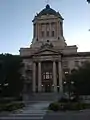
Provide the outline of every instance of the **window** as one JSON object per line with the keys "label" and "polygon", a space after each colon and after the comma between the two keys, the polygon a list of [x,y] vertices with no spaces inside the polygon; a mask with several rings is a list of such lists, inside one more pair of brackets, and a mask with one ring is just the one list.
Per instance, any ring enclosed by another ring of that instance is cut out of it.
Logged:
{"label": "window", "polygon": [[52,79],[52,73],[48,72],[44,72],[46,73],[43,73],[43,79],[46,80]]}
{"label": "window", "polygon": [[85,63],[85,61],[81,61],[81,65],[84,65]]}
{"label": "window", "polygon": [[75,66],[78,67],[79,65],[79,61],[75,61]]}
{"label": "window", "polygon": [[52,31],[52,37],[54,37],[54,31]]}
{"label": "window", "polygon": [[47,31],[47,37],[49,37],[49,31]]}
{"label": "window", "polygon": [[46,72],[46,79],[49,79],[49,72]]}
{"label": "window", "polygon": [[55,22],[53,22],[52,21],[51,26],[54,26],[55,24]]}
{"label": "window", "polygon": [[63,61],[63,67],[68,67],[68,61]]}
{"label": "window", "polygon": [[63,33],[62,22],[60,22],[60,26],[61,32],[61,36],[63,36]]}
{"label": "window", "polygon": [[36,24],[34,24],[34,37],[36,37]]}
{"label": "window", "polygon": [[42,31],[41,34],[42,37],[44,37],[44,31]]}

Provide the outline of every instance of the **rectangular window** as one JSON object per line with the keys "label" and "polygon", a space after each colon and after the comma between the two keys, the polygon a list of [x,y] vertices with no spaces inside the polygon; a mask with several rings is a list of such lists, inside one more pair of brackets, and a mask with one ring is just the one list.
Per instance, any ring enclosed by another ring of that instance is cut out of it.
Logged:
{"label": "rectangular window", "polygon": [[63,31],[62,22],[60,22],[60,24],[61,36],[63,36]]}
{"label": "rectangular window", "polygon": [[54,37],[54,31],[52,31],[52,37]]}
{"label": "rectangular window", "polygon": [[68,67],[68,61],[63,61],[62,65],[63,63],[63,67]]}
{"label": "rectangular window", "polygon": [[49,37],[49,31],[47,31],[47,37]]}
{"label": "rectangular window", "polygon": [[81,65],[84,65],[85,63],[85,61],[81,61]]}
{"label": "rectangular window", "polygon": [[36,37],[36,24],[34,24],[34,37]]}
{"label": "rectangular window", "polygon": [[42,31],[41,34],[42,37],[44,37],[44,31]]}
{"label": "rectangular window", "polygon": [[79,61],[75,61],[75,66],[78,67],[79,65]]}

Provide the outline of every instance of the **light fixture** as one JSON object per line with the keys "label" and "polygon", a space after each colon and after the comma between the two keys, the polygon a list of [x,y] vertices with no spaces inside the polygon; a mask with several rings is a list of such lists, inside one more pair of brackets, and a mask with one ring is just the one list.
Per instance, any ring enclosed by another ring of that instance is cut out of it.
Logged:
{"label": "light fixture", "polygon": [[10,84],[6,83],[5,82],[4,86],[8,86]]}
{"label": "light fixture", "polygon": [[65,74],[68,74],[68,71],[66,71]]}
{"label": "light fixture", "polygon": [[43,83],[41,86],[43,87]]}
{"label": "light fixture", "polygon": [[71,81],[71,84],[74,84],[74,81]]}
{"label": "light fixture", "polygon": [[64,84],[66,84],[66,81],[64,81]]}

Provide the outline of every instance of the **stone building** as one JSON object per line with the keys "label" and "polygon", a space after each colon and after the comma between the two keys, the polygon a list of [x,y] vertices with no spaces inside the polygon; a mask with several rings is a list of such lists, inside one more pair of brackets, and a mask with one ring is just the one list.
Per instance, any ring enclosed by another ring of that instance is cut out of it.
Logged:
{"label": "stone building", "polygon": [[33,21],[33,37],[32,42],[29,48],[21,48],[20,51],[20,55],[23,59],[23,64],[24,62],[25,66],[22,73],[25,78],[25,83],[24,89],[25,87],[26,92],[63,92],[63,81],[65,77],[65,73],[69,73],[74,69],[75,69],[80,65],[81,65],[86,61],[90,61],[90,52],[77,52],[77,47],[76,45],[68,46],[64,37],[63,32],[63,18],[59,12],[57,12],[48,5],[46,5],[46,7],[34,17]]}

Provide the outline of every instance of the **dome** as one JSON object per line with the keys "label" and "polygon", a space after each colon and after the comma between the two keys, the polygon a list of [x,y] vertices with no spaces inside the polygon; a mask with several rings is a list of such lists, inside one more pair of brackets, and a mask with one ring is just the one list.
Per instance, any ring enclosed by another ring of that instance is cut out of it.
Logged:
{"label": "dome", "polygon": [[36,17],[35,15],[35,18],[40,17],[40,16],[49,14],[50,15],[54,15],[60,17],[63,21],[63,19],[59,12],[56,12],[54,9],[50,8],[50,5],[48,3],[45,8],[39,13],[38,13]]}
{"label": "dome", "polygon": [[44,15],[50,14],[53,15],[57,15],[57,12],[51,8],[50,7],[47,3],[45,10],[44,8],[39,14],[39,16]]}

